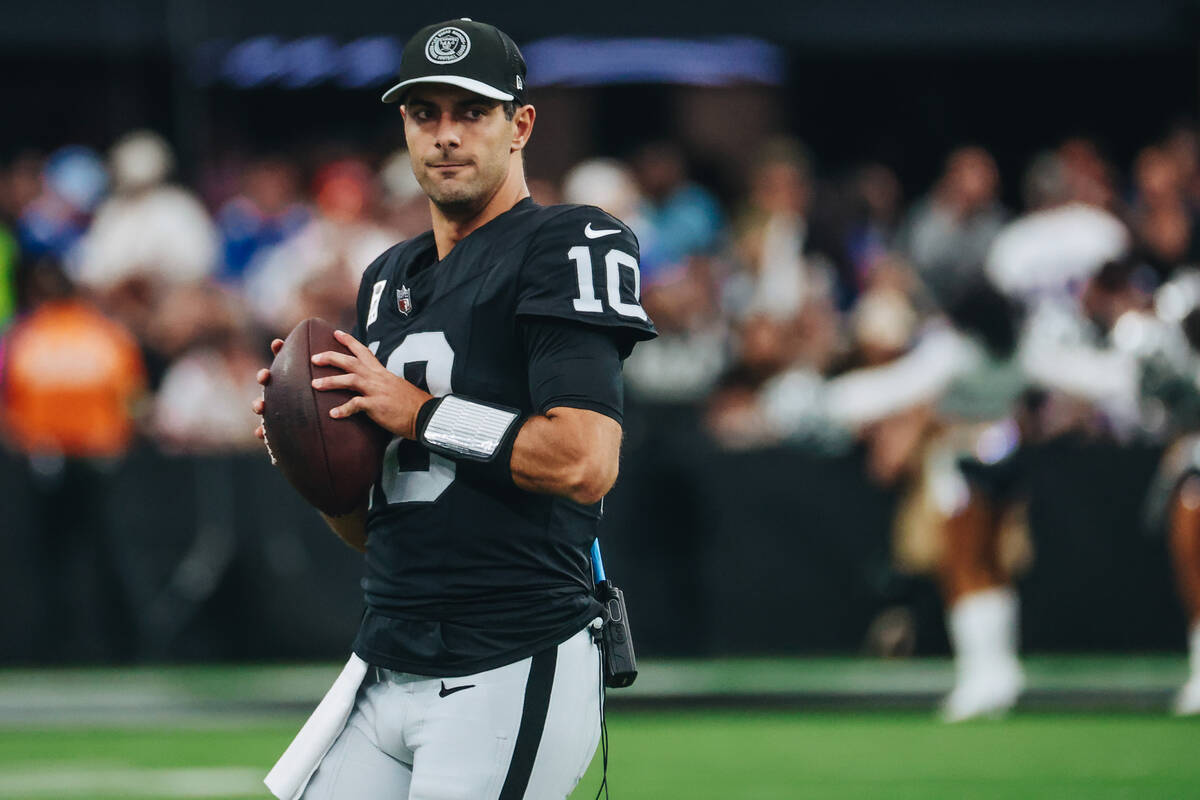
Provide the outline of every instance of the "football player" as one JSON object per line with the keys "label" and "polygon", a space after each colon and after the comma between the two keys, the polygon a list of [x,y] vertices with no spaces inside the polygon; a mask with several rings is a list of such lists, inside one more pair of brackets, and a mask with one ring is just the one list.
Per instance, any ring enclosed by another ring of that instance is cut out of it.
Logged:
{"label": "football player", "polygon": [[335,418],[364,413],[392,434],[378,481],[357,512],[327,521],[339,536],[365,552],[365,611],[347,668],[266,780],[280,798],[448,798],[564,798],[589,766],[601,732],[601,665],[592,630],[602,611],[594,598],[589,559],[604,496],[616,479],[622,430],[621,363],[636,343],[656,334],[640,302],[639,245],[626,224],[591,206],[539,206],[529,198],[522,156],[534,128],[535,108],[526,101],[525,63],[513,40],[493,26],[462,19],[425,27],[403,50],[399,80],[382,98],[399,104],[414,174],[430,201],[434,229],[391,248],[367,268],[360,287],[356,331],[336,336],[353,354],[321,353],[313,361],[343,369],[343,374],[313,381],[316,389],[352,389],[357,396],[330,412]]}

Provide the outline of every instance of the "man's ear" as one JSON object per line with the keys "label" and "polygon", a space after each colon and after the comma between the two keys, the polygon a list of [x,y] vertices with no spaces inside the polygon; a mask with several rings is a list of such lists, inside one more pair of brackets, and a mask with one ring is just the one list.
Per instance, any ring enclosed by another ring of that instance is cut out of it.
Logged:
{"label": "man's ear", "polygon": [[518,107],[513,116],[514,129],[513,137],[510,147],[510,152],[515,152],[524,149],[531,137],[536,115],[535,107],[529,104]]}

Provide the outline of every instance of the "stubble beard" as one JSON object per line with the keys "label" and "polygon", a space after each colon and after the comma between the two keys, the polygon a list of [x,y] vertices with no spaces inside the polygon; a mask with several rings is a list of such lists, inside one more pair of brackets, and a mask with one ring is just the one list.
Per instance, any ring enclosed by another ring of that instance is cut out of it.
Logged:
{"label": "stubble beard", "polygon": [[445,182],[436,180],[427,171],[417,181],[430,199],[442,214],[451,219],[467,219],[479,213],[493,197],[505,178],[504,165],[500,164],[487,169],[477,166],[478,174],[468,182],[451,181]]}

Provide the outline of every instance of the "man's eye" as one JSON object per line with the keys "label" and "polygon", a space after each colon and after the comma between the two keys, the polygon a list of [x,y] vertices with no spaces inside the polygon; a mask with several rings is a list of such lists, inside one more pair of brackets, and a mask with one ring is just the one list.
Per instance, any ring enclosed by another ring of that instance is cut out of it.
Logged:
{"label": "man's eye", "polygon": [[480,109],[469,109],[467,112],[467,116],[469,119],[476,120],[483,118],[485,116],[485,112]]}

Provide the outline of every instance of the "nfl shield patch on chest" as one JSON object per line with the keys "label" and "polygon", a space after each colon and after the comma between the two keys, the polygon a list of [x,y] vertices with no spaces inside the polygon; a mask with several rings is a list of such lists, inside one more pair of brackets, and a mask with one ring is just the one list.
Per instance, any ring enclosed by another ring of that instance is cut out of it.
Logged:
{"label": "nfl shield patch on chest", "polygon": [[396,290],[397,306],[399,312],[406,316],[410,315],[413,309],[410,288],[403,286]]}

